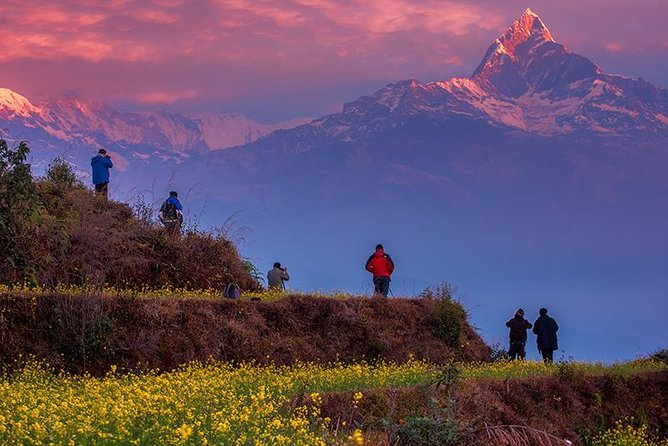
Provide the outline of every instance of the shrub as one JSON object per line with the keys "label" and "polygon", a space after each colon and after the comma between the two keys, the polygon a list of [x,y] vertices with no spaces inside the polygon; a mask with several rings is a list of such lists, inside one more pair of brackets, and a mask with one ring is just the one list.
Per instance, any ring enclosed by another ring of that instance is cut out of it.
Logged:
{"label": "shrub", "polygon": [[455,444],[459,438],[458,428],[455,422],[451,420],[440,421],[429,417],[411,417],[402,425],[397,430],[398,443],[402,445],[411,446],[421,446],[442,445]]}
{"label": "shrub", "polygon": [[9,148],[4,140],[0,140],[0,247],[0,276],[5,280],[15,282],[26,281],[32,284],[35,283],[34,264],[35,255],[33,242],[37,226],[41,217],[30,167],[26,160],[30,150],[24,141],[14,149]]}
{"label": "shrub", "polygon": [[82,183],[77,179],[76,175],[70,166],[63,157],[56,157],[50,164],[46,173],[46,179],[52,184],[64,189],[69,189],[73,187],[83,187]]}
{"label": "shrub", "polygon": [[461,304],[455,301],[453,297],[454,289],[449,283],[444,282],[434,290],[427,288],[419,295],[424,299],[434,299],[434,316],[432,321],[435,335],[446,342],[447,345],[456,349],[460,349],[460,339],[467,315]]}
{"label": "shrub", "polygon": [[490,346],[491,350],[491,362],[504,362],[510,360],[510,356],[508,350],[497,341]]}
{"label": "shrub", "polygon": [[663,362],[663,363],[668,365],[668,348],[665,348],[658,351],[651,355],[651,359],[652,359]]}
{"label": "shrub", "polygon": [[446,395],[449,395],[452,388],[461,380],[462,376],[462,371],[456,364],[452,363],[448,363],[440,368],[436,373],[434,379],[434,383],[437,389],[442,386],[444,387]]}

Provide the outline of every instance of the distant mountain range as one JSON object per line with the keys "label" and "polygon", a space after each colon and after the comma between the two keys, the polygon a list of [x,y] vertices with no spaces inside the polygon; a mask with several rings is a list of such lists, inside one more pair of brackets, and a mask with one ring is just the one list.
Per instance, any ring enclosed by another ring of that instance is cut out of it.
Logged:
{"label": "distant mountain range", "polygon": [[160,112],[144,113],[121,112],[107,105],[70,97],[33,103],[26,98],[8,89],[0,89],[0,132],[10,139],[28,139],[33,146],[70,156],[79,151],[103,146],[109,147],[128,162],[140,161],[144,164],[163,161],[179,163],[210,151],[238,146],[251,153],[257,150],[288,153],[300,153],[337,142],[354,145],[387,132],[395,132],[409,121],[420,120],[436,124],[459,120],[488,124],[508,135],[559,136],[604,140],[613,145],[632,143],[664,144],[668,136],[668,90],[656,87],[643,80],[607,74],[587,58],[573,53],[557,42],[539,17],[528,8],[512,26],[491,44],[480,64],[469,78],[458,78],[424,84],[414,79],[390,84],[375,93],[344,105],[342,112],[316,119],[297,119],[272,125],[262,125],[240,114],[213,114],[189,115]]}
{"label": "distant mountain range", "polygon": [[63,154],[75,162],[80,158],[85,162],[88,155],[99,147],[107,147],[126,160],[158,162],[163,161],[180,162],[195,154],[246,144],[277,129],[294,127],[310,120],[301,118],[271,125],[260,124],[240,114],[207,114],[189,115],[161,112],[139,113],[121,112],[106,104],[86,101],[75,97],[70,97],[33,102],[17,93],[0,87],[0,136],[17,140],[28,140],[30,145],[45,155],[51,153],[53,157]]}
{"label": "distant mountain range", "polygon": [[600,137],[635,141],[639,138],[664,143],[668,135],[668,90],[655,87],[644,80],[606,74],[589,59],[571,52],[561,44],[556,42],[548,29],[537,15],[528,8],[511,27],[491,44],[480,64],[469,78],[459,78],[423,84],[416,80],[408,80],[391,84],[371,95],[346,104],[342,112],[321,118],[292,130],[272,134],[253,145],[290,152],[302,152],[332,141],[352,142],[401,127],[408,120],[421,119],[436,123],[458,118],[490,124],[511,134],[521,133],[544,136],[569,135]]}

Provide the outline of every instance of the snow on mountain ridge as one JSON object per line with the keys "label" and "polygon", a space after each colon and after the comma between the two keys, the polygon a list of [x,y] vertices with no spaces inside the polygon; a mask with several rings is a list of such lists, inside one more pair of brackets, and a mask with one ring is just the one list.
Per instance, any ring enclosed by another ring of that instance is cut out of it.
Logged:
{"label": "snow on mountain ridge", "polygon": [[541,45],[547,42],[556,43],[549,30],[542,21],[539,16],[528,8],[512,25],[491,44],[481,62],[474,72],[474,76],[482,73],[504,63],[505,57],[513,61],[517,61],[519,57],[516,53],[517,47],[528,42],[531,43],[532,49]]}
{"label": "snow on mountain ridge", "polygon": [[41,114],[41,109],[33,104],[25,97],[9,89],[4,88],[0,88],[0,116],[4,115],[7,117],[15,116],[28,117]]}
{"label": "snow on mountain ridge", "polygon": [[63,143],[73,147],[108,147],[115,144],[121,147],[134,146],[129,155],[141,160],[154,155],[161,159],[183,160],[195,153],[222,149],[248,143],[277,129],[290,128],[311,121],[305,117],[274,124],[260,124],[240,114],[205,114],[194,116],[163,112],[122,112],[104,103],[85,100],[71,95],[33,103],[23,96],[9,89],[0,88],[0,127],[12,128],[10,138],[28,139],[45,147],[56,147]]}
{"label": "snow on mountain ridge", "polygon": [[279,129],[288,129],[311,122],[311,118],[298,118],[274,124],[260,124],[245,116],[237,113],[232,113],[228,114],[201,114],[192,116],[197,122],[204,141],[211,150],[218,150],[250,143],[267,134]]}

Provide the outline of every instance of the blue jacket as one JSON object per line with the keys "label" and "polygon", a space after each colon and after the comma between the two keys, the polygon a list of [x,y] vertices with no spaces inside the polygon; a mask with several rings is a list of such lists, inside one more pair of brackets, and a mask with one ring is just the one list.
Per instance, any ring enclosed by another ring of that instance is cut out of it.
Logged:
{"label": "blue jacket", "polygon": [[173,197],[171,196],[166,199],[166,203],[169,204],[174,204],[177,210],[182,212],[183,209],[181,204],[177,197]]}
{"label": "blue jacket", "polygon": [[113,167],[112,160],[108,157],[97,155],[91,159],[92,173],[92,182],[96,185],[105,183],[109,182],[109,169]]}

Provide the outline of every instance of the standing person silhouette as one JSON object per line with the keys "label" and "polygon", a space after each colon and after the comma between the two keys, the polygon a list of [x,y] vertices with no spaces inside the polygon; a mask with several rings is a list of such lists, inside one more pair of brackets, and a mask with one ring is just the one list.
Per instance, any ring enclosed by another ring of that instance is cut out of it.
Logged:
{"label": "standing person silhouette", "polygon": [[180,234],[183,221],[183,207],[178,197],[178,193],[175,191],[170,191],[169,196],[163,203],[160,209],[159,218],[162,224],[173,234]]}
{"label": "standing person silhouette", "polygon": [[526,355],[525,347],[527,339],[527,330],[532,328],[532,324],[527,321],[524,317],[525,311],[521,308],[519,308],[512,319],[506,322],[506,326],[510,328],[509,337],[510,343],[508,352],[511,359],[514,360],[518,358],[521,359],[525,359]]}
{"label": "standing person silhouette", "polygon": [[268,287],[272,289],[285,290],[285,284],[284,282],[289,280],[290,278],[288,271],[287,266],[281,266],[280,262],[275,262],[272,269],[268,272],[267,276],[268,282]]}
{"label": "standing person silhouette", "polygon": [[549,363],[553,362],[553,352],[558,349],[557,332],[559,328],[557,322],[552,317],[548,316],[548,310],[542,307],[539,311],[539,318],[534,322],[533,333],[537,335],[537,346],[542,355],[544,362]]}
{"label": "standing person silhouette", "polygon": [[106,150],[102,148],[98,152],[98,154],[91,159],[92,175],[92,181],[95,186],[96,195],[100,196],[106,199],[108,195],[109,169],[113,167],[113,163]]}
{"label": "standing person silhouette", "polygon": [[385,297],[387,297],[389,292],[389,287],[391,280],[391,275],[394,270],[394,263],[390,256],[384,252],[383,244],[378,244],[375,249],[375,253],[370,256],[366,262],[365,269],[371,273],[372,273],[375,293],[380,294]]}

